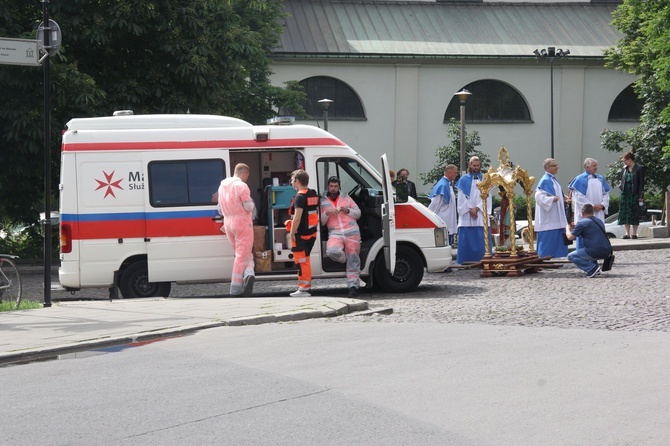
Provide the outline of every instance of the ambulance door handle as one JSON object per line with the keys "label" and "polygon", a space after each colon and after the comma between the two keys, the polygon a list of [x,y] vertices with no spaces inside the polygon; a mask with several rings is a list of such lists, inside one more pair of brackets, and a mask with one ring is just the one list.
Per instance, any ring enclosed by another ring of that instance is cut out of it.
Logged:
{"label": "ambulance door handle", "polygon": [[146,242],[150,242],[151,238],[145,237],[144,240]]}

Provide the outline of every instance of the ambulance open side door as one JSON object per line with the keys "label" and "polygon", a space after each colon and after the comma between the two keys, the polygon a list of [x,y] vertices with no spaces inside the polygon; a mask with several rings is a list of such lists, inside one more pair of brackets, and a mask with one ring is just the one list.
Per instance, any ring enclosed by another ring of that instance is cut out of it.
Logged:
{"label": "ambulance open side door", "polygon": [[386,154],[381,155],[382,171],[383,196],[382,211],[383,236],[384,240],[384,255],[386,266],[392,276],[394,273],[396,261],[396,238],[395,231],[396,227],[394,201],[394,192],[390,177],[390,172]]}
{"label": "ambulance open side door", "polygon": [[221,220],[216,220],[219,214],[217,202],[213,201],[222,179],[229,175],[230,167],[228,152],[223,150],[195,150],[187,152],[176,151],[147,152],[143,157],[147,189],[145,193],[146,234],[145,239],[148,264],[148,277],[151,282],[166,282],[222,280],[231,277],[234,252],[228,239],[221,231]]}

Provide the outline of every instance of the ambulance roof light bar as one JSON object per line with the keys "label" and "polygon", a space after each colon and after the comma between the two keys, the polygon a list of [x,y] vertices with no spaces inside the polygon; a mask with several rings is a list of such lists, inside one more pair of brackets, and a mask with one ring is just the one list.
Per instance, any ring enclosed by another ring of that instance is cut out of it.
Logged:
{"label": "ambulance roof light bar", "polygon": [[295,117],[291,116],[277,116],[267,120],[267,125],[291,125],[295,122]]}

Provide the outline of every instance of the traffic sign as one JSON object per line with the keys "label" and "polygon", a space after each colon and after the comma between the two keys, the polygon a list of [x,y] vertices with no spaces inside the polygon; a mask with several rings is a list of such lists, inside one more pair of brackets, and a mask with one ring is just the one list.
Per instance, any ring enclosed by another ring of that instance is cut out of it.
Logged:
{"label": "traffic sign", "polygon": [[39,59],[38,44],[37,40],[18,39],[4,38],[0,38],[0,64],[22,65],[39,66]]}

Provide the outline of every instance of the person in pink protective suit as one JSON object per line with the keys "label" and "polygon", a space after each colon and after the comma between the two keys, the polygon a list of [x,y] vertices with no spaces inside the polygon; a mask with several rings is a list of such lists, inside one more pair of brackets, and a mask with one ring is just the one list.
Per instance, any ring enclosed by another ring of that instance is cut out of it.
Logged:
{"label": "person in pink protective suit", "polygon": [[321,222],[328,227],[328,237],[326,254],[333,260],[342,263],[346,263],[346,273],[348,292],[349,297],[357,297],[361,264],[360,257],[361,236],[357,221],[361,215],[361,211],[352,198],[345,194],[340,194],[340,181],[338,177],[332,175],[328,180],[328,192],[321,200]]}
{"label": "person in pink protective suit", "polygon": [[218,195],[218,201],[221,212],[224,217],[224,229],[235,251],[230,290],[230,296],[251,296],[255,279],[254,270],[254,261],[252,251],[254,235],[253,230],[253,219],[256,213],[255,205],[250,195],[250,190],[246,183],[249,176],[249,167],[245,164],[240,163],[235,166],[234,176],[224,179],[219,186]]}

